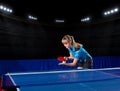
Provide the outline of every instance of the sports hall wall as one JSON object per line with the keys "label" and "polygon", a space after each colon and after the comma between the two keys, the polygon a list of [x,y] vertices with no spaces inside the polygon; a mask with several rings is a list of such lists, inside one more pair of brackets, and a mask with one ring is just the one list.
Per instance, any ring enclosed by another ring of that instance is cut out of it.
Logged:
{"label": "sports hall wall", "polygon": [[[52,24],[37,22],[33,22],[25,21],[16,17],[9,17],[1,15],[0,16],[0,65],[1,65],[0,69],[1,73],[4,72],[8,72],[32,70],[33,71],[48,70],[52,69],[57,69],[57,67],[61,69],[60,66],[56,65],[53,66],[53,61],[51,60],[56,60],[56,57],[60,55],[68,55],[68,52],[61,43],[61,39],[65,34],[69,34],[74,36],[76,42],[79,42],[83,44],[85,49],[94,57],[94,67],[96,68],[111,67],[118,67],[120,64],[120,56],[119,58],[120,50],[120,20],[119,18],[110,20],[108,21],[104,21],[96,23],[84,24],[78,24],[74,25],[70,24],[58,24],[52,23]],[[50,58],[52,63],[52,64],[51,64],[45,61],[50,61]],[[54,61],[55,64],[58,64],[58,61]],[[37,62],[39,61],[37,60],[41,61],[41,64]],[[31,67],[30,69],[31,65],[35,65],[32,68]],[[39,64],[41,65],[39,67],[38,63]],[[23,67],[26,66],[27,68]],[[19,65],[16,64],[20,63],[19,64]],[[67,67],[62,67],[65,68]]]}
{"label": "sports hall wall", "polygon": [[19,19],[18,21],[17,18],[13,19],[8,17],[2,16],[0,16],[0,58],[4,59],[8,58],[9,59],[24,58],[29,59],[38,58],[54,58],[58,56],[59,55],[66,55],[68,54],[66,49],[65,49],[61,43],[61,38],[66,34],[68,34],[73,35],[76,41],[82,43],[91,55],[96,56],[119,56],[120,52],[120,19],[116,19],[111,21],[106,21],[101,23],[86,25],[78,26],[74,26],[66,24],[64,25],[55,24],[49,25],[50,24],[43,25],[41,22],[40,24],[38,23],[36,24],[23,21],[22,21]]}

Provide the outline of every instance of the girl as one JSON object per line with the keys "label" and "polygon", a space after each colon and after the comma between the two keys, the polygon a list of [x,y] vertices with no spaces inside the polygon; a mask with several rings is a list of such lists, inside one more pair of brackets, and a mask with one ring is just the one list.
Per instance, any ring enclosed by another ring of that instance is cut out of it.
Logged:
{"label": "girl", "polygon": [[68,63],[64,62],[58,64],[60,65],[73,66],[77,66],[78,69],[84,68],[87,69],[85,68],[90,69],[92,68],[92,58],[90,54],[84,49],[82,44],[75,42],[74,37],[69,35],[65,35],[62,39],[62,41],[61,41],[64,46],[68,49],[70,56],[68,57],[64,57],[66,61],[67,60],[73,60],[73,62],[72,63]]}

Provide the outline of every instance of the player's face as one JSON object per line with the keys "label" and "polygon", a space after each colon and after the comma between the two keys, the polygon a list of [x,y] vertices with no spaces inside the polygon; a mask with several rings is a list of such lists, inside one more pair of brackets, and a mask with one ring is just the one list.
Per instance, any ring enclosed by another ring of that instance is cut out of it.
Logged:
{"label": "player's face", "polygon": [[63,45],[67,48],[71,48],[71,44],[68,42],[64,42]]}

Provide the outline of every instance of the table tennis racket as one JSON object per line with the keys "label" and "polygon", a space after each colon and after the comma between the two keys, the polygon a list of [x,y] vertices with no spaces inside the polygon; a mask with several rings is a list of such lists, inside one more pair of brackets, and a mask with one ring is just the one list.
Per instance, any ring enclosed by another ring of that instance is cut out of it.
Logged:
{"label": "table tennis racket", "polygon": [[58,56],[57,60],[58,59],[60,61],[66,61],[64,57],[62,56]]}

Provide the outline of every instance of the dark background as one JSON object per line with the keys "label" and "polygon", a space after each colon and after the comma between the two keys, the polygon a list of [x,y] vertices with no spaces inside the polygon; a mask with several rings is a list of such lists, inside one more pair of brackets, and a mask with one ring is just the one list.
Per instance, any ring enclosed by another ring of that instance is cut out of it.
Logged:
{"label": "dark background", "polygon": [[0,58],[7,59],[5,58],[14,59],[21,59],[25,58],[29,59],[34,58],[55,58],[59,55],[68,55],[68,52],[64,47],[61,42],[61,38],[66,34],[69,34],[75,37],[76,42],[82,43],[83,44],[85,49],[93,56],[116,56],[120,54],[120,18],[109,21],[104,21],[96,23],[86,24],[77,25],[61,24],[55,25],[51,24],[51,25],[35,23],[31,23],[17,20],[16,19],[12,19],[8,17],[2,16],[0,16]]}
{"label": "dark background", "polygon": [[[67,9],[61,8],[61,9],[57,7],[57,12],[53,13],[55,11],[55,6],[52,8],[48,6],[40,7],[39,6],[38,1],[34,1],[34,2],[29,1],[29,3],[21,0],[20,1],[16,0],[6,0],[4,1],[2,0],[2,3],[6,3],[9,5],[13,6],[14,11],[13,15],[6,15],[2,13],[0,13],[0,59],[30,59],[55,58],[59,55],[68,55],[68,52],[61,43],[61,39],[64,35],[69,34],[75,37],[76,42],[82,43],[83,44],[85,49],[93,56],[119,56],[120,54],[120,14],[115,15],[107,18],[102,16],[102,12],[104,8],[110,7],[112,6],[119,5],[119,3],[114,0],[107,0],[88,3],[86,5],[85,1],[81,1],[80,5],[77,5],[73,8],[68,8],[72,5],[68,5]],[[23,15],[24,16],[26,11],[30,11],[36,15],[38,15],[39,20],[36,22],[27,20],[23,19]],[[93,20],[92,22],[86,23],[80,23],[80,18],[84,17],[83,16],[88,14],[89,13],[94,15]],[[58,24],[54,23],[54,19],[55,17],[59,17],[63,19],[65,18],[66,22],[63,24]]]}

